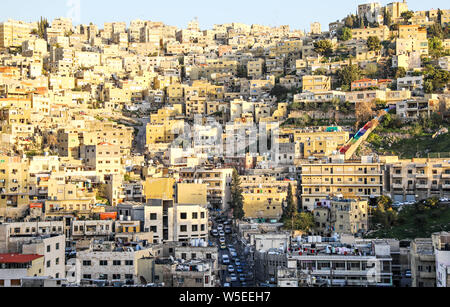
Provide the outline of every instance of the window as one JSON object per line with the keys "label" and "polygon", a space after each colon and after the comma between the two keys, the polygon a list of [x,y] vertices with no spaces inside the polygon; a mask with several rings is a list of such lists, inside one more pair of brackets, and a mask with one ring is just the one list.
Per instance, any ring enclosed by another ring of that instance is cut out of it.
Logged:
{"label": "window", "polygon": [[150,220],[157,220],[157,214],[155,213],[151,213],[150,216]]}
{"label": "window", "polygon": [[134,262],[132,261],[134,260],[126,260],[125,263],[126,266],[132,266]]}
{"label": "window", "polygon": [[187,213],[181,213],[180,215],[180,219],[185,220],[187,219]]}
{"label": "window", "polygon": [[13,279],[10,281],[11,285],[12,286],[21,286],[21,282],[20,279]]}
{"label": "window", "polygon": [[108,265],[108,261],[104,260],[100,260],[100,261],[99,265],[102,266],[107,266]]}
{"label": "window", "polygon": [[198,219],[198,213],[192,213],[192,219],[195,219],[193,220]]}
{"label": "window", "polygon": [[185,225],[181,225],[180,228],[180,232],[187,232],[187,226]]}
{"label": "window", "polygon": [[197,232],[198,230],[198,225],[192,225],[192,232]]}
{"label": "window", "polygon": [[113,280],[120,280],[121,279],[121,275],[119,274],[113,274]]}
{"label": "window", "polygon": [[84,260],[83,262],[83,266],[91,266],[91,261],[89,260]]}
{"label": "window", "polygon": [[48,269],[51,265],[51,262],[49,261],[47,261],[46,266]]}
{"label": "window", "polygon": [[120,266],[121,265],[121,261],[119,260],[114,260],[113,263],[114,266]]}

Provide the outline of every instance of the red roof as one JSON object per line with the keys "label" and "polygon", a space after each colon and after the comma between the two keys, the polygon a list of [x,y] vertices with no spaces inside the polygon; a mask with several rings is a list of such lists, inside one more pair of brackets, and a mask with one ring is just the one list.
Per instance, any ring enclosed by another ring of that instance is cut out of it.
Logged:
{"label": "red roof", "polygon": [[376,80],[370,79],[365,78],[365,79],[358,80],[353,82],[353,83],[366,82],[374,81]]}
{"label": "red roof", "polygon": [[27,263],[39,258],[43,257],[42,255],[32,254],[27,255],[23,254],[13,254],[9,253],[11,254],[0,254],[0,263]]}

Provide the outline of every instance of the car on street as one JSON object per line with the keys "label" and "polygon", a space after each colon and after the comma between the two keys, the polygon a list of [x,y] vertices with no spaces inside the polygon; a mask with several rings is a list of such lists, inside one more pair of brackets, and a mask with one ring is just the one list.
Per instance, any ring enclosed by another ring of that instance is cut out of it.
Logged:
{"label": "car on street", "polygon": [[222,245],[223,242],[224,246],[226,241],[225,237],[221,237],[220,236],[219,241]]}
{"label": "car on street", "polygon": [[231,274],[230,276],[231,282],[235,282],[239,279],[237,279],[237,275],[235,274]]}
{"label": "car on street", "polygon": [[241,263],[239,259],[235,259],[235,265],[237,266],[241,266]]}
{"label": "car on street", "polygon": [[222,250],[226,250],[226,245],[223,243],[221,243],[220,248]]}
{"label": "car on street", "polygon": [[216,229],[213,229],[211,232],[212,236],[217,237],[219,233],[218,232]]}
{"label": "car on street", "polygon": [[219,231],[219,236],[221,237],[225,237],[225,235],[226,235],[224,231],[222,230],[223,231]]}
{"label": "car on street", "polygon": [[240,266],[239,265],[236,269],[236,272],[239,273],[243,273],[243,268]]}
{"label": "car on street", "polygon": [[220,231],[223,231],[224,230],[224,226],[225,225],[222,224],[218,225],[217,229]]}
{"label": "car on street", "polygon": [[222,256],[222,261],[223,265],[227,265],[230,264],[230,260],[228,254],[227,256],[226,254]]}
{"label": "car on street", "polygon": [[226,287],[231,287],[230,283],[224,283],[223,287],[228,288]]}
{"label": "car on street", "polygon": [[232,232],[232,231],[231,227],[227,226],[226,228],[225,226],[225,233],[227,234],[231,234]]}
{"label": "car on street", "polygon": [[232,250],[234,251],[230,251],[230,253],[231,257],[236,258],[237,256],[237,255],[236,251]]}
{"label": "car on street", "polygon": [[238,276],[240,277],[239,278],[240,282],[246,282],[246,276],[242,274]]}
{"label": "car on street", "polygon": [[228,268],[228,272],[230,273],[234,273],[235,271],[234,266],[233,265],[229,265]]}

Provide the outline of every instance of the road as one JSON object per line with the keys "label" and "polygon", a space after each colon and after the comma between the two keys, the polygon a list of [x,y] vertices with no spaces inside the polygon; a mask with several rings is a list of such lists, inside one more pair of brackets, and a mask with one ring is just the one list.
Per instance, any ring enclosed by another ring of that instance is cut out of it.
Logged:
{"label": "road", "polygon": [[144,125],[137,127],[139,131],[139,132],[135,140],[136,140],[136,148],[138,153],[145,153],[146,137],[146,127],[150,120],[149,118],[138,118],[140,119],[136,119]]}
{"label": "road", "polygon": [[[233,234],[225,236],[227,248],[228,249],[224,250],[220,249],[220,244],[219,237],[213,238],[212,240],[219,248],[219,267],[220,269],[219,274],[221,282],[221,286],[224,286],[225,283],[230,283],[231,287],[255,287],[254,273],[251,264],[248,260],[242,249],[236,234],[233,229]],[[234,264],[234,260],[231,256],[228,246],[231,244],[236,251],[237,257],[243,265],[241,265],[243,272],[239,273],[235,272],[239,280],[240,275],[246,275],[246,280],[244,285],[239,281],[235,282],[231,282],[231,273],[228,272],[228,265],[223,265],[222,260],[224,255],[228,255],[231,263],[236,271],[236,265]],[[218,223],[213,219],[213,229],[217,229]]]}

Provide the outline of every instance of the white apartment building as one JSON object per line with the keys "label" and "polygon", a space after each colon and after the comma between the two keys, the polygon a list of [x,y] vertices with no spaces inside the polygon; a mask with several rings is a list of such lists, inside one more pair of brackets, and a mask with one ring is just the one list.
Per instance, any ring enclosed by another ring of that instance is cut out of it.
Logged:
{"label": "white apartment building", "polygon": [[144,228],[146,232],[152,232],[154,235],[154,243],[169,242],[186,242],[195,239],[202,239],[207,240],[209,231],[208,224],[208,211],[205,207],[200,205],[178,204],[174,204],[173,200],[150,200],[150,203],[144,208],[145,212]]}

